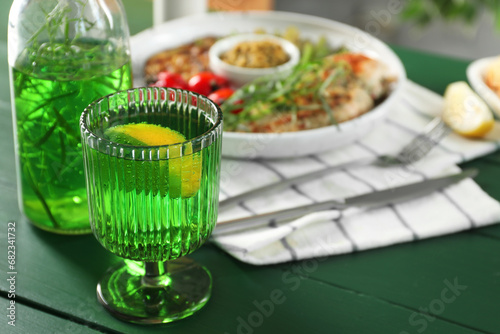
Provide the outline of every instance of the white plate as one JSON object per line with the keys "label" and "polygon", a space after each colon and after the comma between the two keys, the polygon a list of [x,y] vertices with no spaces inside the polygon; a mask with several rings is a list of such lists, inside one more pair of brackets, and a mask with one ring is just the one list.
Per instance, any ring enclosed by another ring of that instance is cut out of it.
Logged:
{"label": "white plate", "polygon": [[256,29],[263,28],[269,32],[284,31],[287,27],[294,26],[299,29],[302,37],[316,40],[321,36],[325,36],[332,47],[345,46],[352,51],[360,52],[383,62],[389,67],[390,74],[397,78],[393,91],[385,101],[367,113],[353,120],[334,126],[296,132],[273,134],[263,134],[224,132],[222,152],[224,156],[239,158],[287,158],[308,155],[342,147],[360,138],[376,127],[379,121],[383,119],[399,95],[406,77],[405,69],[397,55],[384,43],[359,29],[337,22],[313,16],[273,11],[274,12],[238,12],[226,13],[218,12],[186,17],[170,21],[156,27],[144,31],[131,38],[132,62],[135,86],[141,86],[145,84],[143,72],[146,61],[153,55],[163,50],[173,48],[208,35],[224,36],[236,32],[252,32]]}
{"label": "white plate", "polygon": [[490,107],[494,111],[496,115],[500,117],[500,97],[492,90],[487,86],[484,80],[488,66],[497,58],[495,57],[485,58],[479,59],[471,63],[467,68],[467,77],[470,84],[476,93],[481,96]]}

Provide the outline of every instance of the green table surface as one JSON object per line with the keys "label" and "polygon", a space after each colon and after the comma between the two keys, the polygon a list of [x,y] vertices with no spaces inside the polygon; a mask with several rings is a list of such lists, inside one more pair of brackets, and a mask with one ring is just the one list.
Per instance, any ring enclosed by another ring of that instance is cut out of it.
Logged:
{"label": "green table surface", "polygon": [[[0,42],[0,172],[0,220],[3,226],[0,230],[0,267],[2,272],[0,283],[0,333],[239,333],[500,333],[500,224],[442,237],[345,255],[270,266],[256,267],[239,262],[211,244],[207,244],[193,254],[193,258],[207,266],[213,275],[213,294],[208,304],[194,316],[172,324],[147,327],[129,324],[115,319],[102,308],[95,296],[96,283],[107,267],[119,260],[101,247],[92,235],[71,237],[55,235],[38,230],[21,217],[17,204],[12,126],[8,88],[8,74],[5,42]],[[409,78],[441,94],[449,82],[464,79],[467,62],[394,47],[406,66]],[[481,170],[476,182],[495,199],[500,199],[500,155],[495,153],[465,164]],[[16,328],[8,324],[9,290],[7,256],[7,221],[16,221],[16,272],[15,282]],[[276,293],[281,293],[283,302],[265,310],[261,308]]]}

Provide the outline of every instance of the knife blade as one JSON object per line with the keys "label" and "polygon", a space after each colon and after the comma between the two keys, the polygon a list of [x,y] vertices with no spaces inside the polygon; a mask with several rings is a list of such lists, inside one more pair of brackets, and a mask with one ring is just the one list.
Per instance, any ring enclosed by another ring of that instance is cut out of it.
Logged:
{"label": "knife blade", "polygon": [[278,220],[294,218],[318,211],[327,210],[344,210],[351,207],[358,207],[371,208],[400,203],[430,194],[467,178],[474,178],[478,173],[478,169],[468,169],[461,172],[441,177],[429,179],[411,184],[357,196],[346,198],[342,200],[332,200],[263,214],[221,222],[218,222],[212,235],[226,234],[267,224],[270,220]]}

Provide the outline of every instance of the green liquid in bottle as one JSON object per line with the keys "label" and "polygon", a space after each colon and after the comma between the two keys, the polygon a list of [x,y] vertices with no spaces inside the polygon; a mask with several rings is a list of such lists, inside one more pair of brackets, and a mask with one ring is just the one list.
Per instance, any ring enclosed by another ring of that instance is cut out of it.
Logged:
{"label": "green liquid in bottle", "polygon": [[20,185],[20,205],[23,212],[33,224],[43,229],[62,234],[77,234],[90,232],[85,181],[83,166],[79,128],[80,115],[88,104],[101,97],[117,91],[130,88],[132,84],[130,58],[117,56],[111,49],[110,45],[89,41],[69,46],[65,44],[47,43],[36,50],[26,50],[21,54],[11,72],[13,83],[13,102],[15,106],[14,122],[17,127],[18,181]]}

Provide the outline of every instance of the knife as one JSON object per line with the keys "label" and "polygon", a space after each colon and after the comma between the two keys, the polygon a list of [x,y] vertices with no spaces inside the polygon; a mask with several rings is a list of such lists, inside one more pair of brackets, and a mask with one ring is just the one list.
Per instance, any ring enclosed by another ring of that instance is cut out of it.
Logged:
{"label": "knife", "polygon": [[318,211],[327,210],[343,210],[353,207],[359,207],[370,208],[379,207],[391,204],[396,204],[427,195],[467,178],[474,178],[478,173],[478,169],[468,169],[459,173],[431,179],[427,179],[423,181],[407,185],[347,198],[340,200],[332,200],[263,214],[221,222],[218,222],[212,235],[219,235],[256,227],[264,225],[268,223],[272,220],[278,220],[294,218]]}

